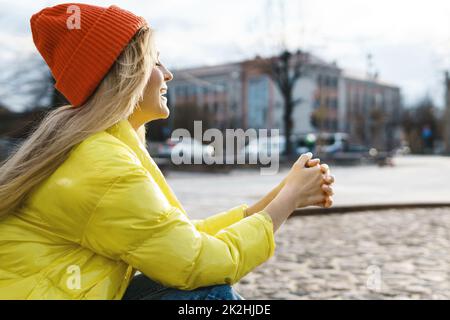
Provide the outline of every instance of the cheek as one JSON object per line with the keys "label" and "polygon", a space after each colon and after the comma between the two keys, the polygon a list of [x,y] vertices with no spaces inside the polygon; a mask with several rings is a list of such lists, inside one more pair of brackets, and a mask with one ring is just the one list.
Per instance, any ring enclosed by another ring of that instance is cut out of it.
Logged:
{"label": "cheek", "polygon": [[143,95],[143,98],[139,105],[144,117],[148,120],[153,120],[165,118],[169,117],[169,111],[166,106],[166,102],[162,99],[160,90],[163,86],[164,80],[164,76],[162,72],[158,69],[154,68],[151,74]]}
{"label": "cheek", "polygon": [[164,80],[163,75],[159,69],[154,68],[152,72],[146,88],[146,95],[149,97],[156,98],[160,97],[160,91]]}
{"label": "cheek", "polygon": [[162,99],[160,90],[162,86],[162,82],[160,82],[157,73],[152,73],[151,77],[144,92],[143,99],[140,105],[141,110],[146,114],[146,116],[154,120],[156,119],[167,118],[169,115],[169,113],[166,106],[166,102]]}
{"label": "cheek", "polygon": [[161,85],[156,80],[152,72],[152,75],[148,83],[144,92],[143,99],[143,104],[147,106],[154,106],[156,102],[160,100],[160,89]]}
{"label": "cheek", "polygon": [[153,101],[153,105],[156,97],[155,90],[155,88],[149,85],[146,89],[144,95],[144,100],[147,104],[151,104]]}

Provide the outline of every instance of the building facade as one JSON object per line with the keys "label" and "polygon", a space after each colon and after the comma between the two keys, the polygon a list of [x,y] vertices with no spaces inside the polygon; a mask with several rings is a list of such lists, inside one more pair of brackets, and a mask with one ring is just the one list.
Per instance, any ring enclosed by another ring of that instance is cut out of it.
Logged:
{"label": "building facade", "polygon": [[[333,63],[328,63],[318,57],[308,54],[301,77],[295,84],[293,91],[293,100],[298,102],[292,112],[292,134],[297,135],[321,132],[348,132],[353,142],[384,149],[392,147],[393,142],[389,138],[399,136],[401,106],[400,91],[398,87],[386,84],[374,79],[366,79],[354,77],[347,74]],[[169,89],[169,100],[175,116],[182,110],[195,110],[203,119],[207,115],[207,126],[220,129],[233,128],[256,128],[279,129],[282,135],[284,126],[284,102],[280,91],[270,77],[259,68],[256,59],[221,65],[177,70],[173,71],[174,76]]]}
{"label": "building facade", "polygon": [[393,85],[381,82],[376,78],[363,75],[352,75],[345,73],[341,76],[340,95],[340,103],[343,107],[339,115],[340,121],[339,131],[348,133],[352,143],[376,148],[380,150],[391,150],[400,145],[401,139],[401,119],[402,105],[400,88]]}
{"label": "building facade", "polygon": [[242,66],[238,63],[209,67],[205,67],[177,70],[173,70],[174,78],[170,84],[168,92],[169,105],[172,109],[172,117],[175,118],[195,113],[199,116],[202,115],[198,120],[207,120],[209,126],[221,129],[236,127],[242,127],[242,83],[241,79],[242,75]]}

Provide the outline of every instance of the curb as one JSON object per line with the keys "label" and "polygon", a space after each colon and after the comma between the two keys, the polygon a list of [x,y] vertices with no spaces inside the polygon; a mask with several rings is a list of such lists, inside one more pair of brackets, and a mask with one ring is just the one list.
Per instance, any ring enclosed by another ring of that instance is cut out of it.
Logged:
{"label": "curb", "polygon": [[334,214],[343,214],[359,212],[366,211],[380,211],[393,209],[402,210],[410,209],[427,208],[440,208],[445,207],[450,208],[450,203],[411,203],[409,204],[389,204],[367,205],[344,206],[340,206],[329,208],[319,208],[297,209],[292,213],[290,217],[309,216],[325,215]]}

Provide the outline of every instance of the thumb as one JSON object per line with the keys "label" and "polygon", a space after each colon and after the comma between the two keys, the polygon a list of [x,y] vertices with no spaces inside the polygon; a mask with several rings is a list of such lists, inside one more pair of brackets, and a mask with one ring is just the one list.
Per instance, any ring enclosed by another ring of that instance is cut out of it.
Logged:
{"label": "thumb", "polygon": [[312,153],[308,152],[309,153],[302,154],[296,162],[301,167],[305,167],[307,162],[310,160],[311,160],[312,156],[313,156]]}

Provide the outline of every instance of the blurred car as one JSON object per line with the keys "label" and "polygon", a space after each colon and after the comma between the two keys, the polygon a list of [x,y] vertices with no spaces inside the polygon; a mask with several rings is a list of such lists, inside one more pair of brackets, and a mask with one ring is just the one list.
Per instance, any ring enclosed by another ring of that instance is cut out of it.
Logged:
{"label": "blurred car", "polygon": [[271,157],[275,155],[279,156],[283,153],[286,144],[286,140],[284,136],[280,135],[281,136],[267,137],[257,138],[252,140],[245,146],[243,148],[240,152],[246,156],[246,159],[255,159],[256,161],[260,161],[260,157],[263,156]]}
{"label": "blurred car", "polygon": [[315,153],[316,135],[312,133],[309,134],[300,136],[296,139],[295,144],[296,146],[295,151],[297,155],[300,155],[308,152]]}
{"label": "blurred car", "polygon": [[11,138],[4,137],[0,138],[0,161],[1,161],[7,158],[16,147],[22,143],[22,139],[18,139],[12,138]]}
{"label": "blurred car", "polygon": [[163,158],[171,158],[172,155],[186,159],[190,159],[190,163],[194,163],[194,159],[208,159],[214,156],[214,148],[208,144],[208,146],[204,145],[195,139],[186,137],[178,141],[175,139],[169,139],[164,143],[159,145],[158,150],[156,157]]}
{"label": "blurred car", "polygon": [[367,158],[374,158],[378,156],[379,155],[379,151],[375,148],[370,148],[366,146],[360,145],[351,145],[353,144],[349,145],[342,151],[349,153],[357,153]]}
{"label": "blurred car", "polygon": [[323,133],[319,134],[315,143],[315,151],[319,154],[325,155],[329,155],[334,154],[338,152],[344,152],[344,150],[348,145],[348,134],[344,133]]}
{"label": "blurred car", "polygon": [[161,158],[170,158],[171,156],[173,147],[176,145],[176,142],[173,140],[169,138],[163,143],[161,143],[159,144],[155,153],[155,156]]}
{"label": "blurred car", "polygon": [[345,143],[343,150],[332,154],[331,156],[332,160],[339,162],[341,164],[359,164],[363,163],[370,164],[377,164],[381,166],[392,163],[392,159],[388,152],[384,152],[380,151],[375,148],[362,145],[358,144],[353,144]]}
{"label": "blurred car", "polygon": [[411,150],[409,146],[406,142],[402,142],[400,147],[399,147],[395,150],[395,154],[398,155],[407,155],[411,153]]}

